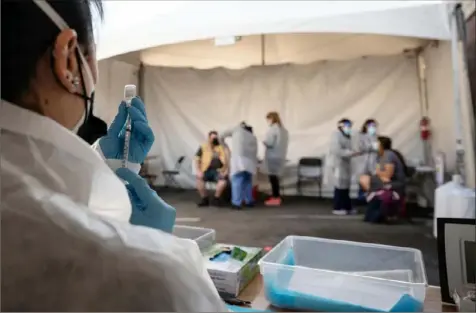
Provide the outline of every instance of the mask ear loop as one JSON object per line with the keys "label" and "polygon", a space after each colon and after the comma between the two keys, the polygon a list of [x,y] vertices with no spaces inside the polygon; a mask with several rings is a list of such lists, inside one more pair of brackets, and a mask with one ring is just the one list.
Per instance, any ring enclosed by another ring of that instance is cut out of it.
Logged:
{"label": "mask ear loop", "polygon": [[[80,77],[84,92],[83,94],[76,92],[74,94],[79,96],[84,99],[85,103],[85,116],[84,125],[89,117],[93,110],[94,91],[90,91],[92,95],[88,96],[87,94],[89,90],[86,89],[92,89],[92,86],[87,87],[85,83],[82,67],[84,67],[84,71],[85,70],[90,82],[92,82],[92,74],[88,64],[85,59],[78,46],[76,46],[75,54],[79,68]],[[50,19],[58,28],[62,31],[69,28],[68,24],[64,20],[50,5],[47,1],[41,0],[32,0]],[[67,89],[61,82],[57,76],[55,71],[53,71],[54,75],[56,79],[60,84],[62,86]],[[52,53],[51,58],[51,64],[54,65],[54,56]]]}

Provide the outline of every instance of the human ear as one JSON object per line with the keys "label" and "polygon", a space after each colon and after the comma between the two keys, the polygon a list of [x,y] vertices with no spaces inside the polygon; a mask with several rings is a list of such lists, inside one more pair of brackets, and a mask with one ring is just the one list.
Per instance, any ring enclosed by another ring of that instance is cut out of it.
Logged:
{"label": "human ear", "polygon": [[53,69],[56,76],[64,87],[68,90],[73,93],[78,91],[80,87],[80,80],[78,68],[78,61],[76,57],[76,49],[78,48],[77,35],[75,31],[71,29],[64,29],[56,38],[53,50]]}

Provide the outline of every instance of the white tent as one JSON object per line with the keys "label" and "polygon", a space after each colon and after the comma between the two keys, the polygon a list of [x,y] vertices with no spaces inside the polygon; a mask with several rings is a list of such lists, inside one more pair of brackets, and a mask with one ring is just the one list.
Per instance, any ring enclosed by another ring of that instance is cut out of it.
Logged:
{"label": "white tent", "polygon": [[[177,157],[184,155],[188,158],[179,181],[186,187],[194,187],[191,162],[197,148],[211,129],[222,130],[245,119],[253,125],[258,137],[262,138],[266,128],[264,117],[267,111],[278,110],[291,134],[289,164],[285,179],[289,194],[294,191],[295,169],[298,158],[306,156],[323,156],[337,120],[345,116],[353,120],[357,129],[366,118],[373,117],[379,121],[381,132],[392,137],[397,147],[411,160],[424,158],[424,150],[419,138],[418,120],[425,115],[431,117],[434,134],[432,141],[433,151],[445,151],[448,168],[454,167],[454,132],[451,53],[450,46],[451,32],[448,5],[443,1],[151,1],[105,1],[105,24],[100,33],[98,54],[101,59],[97,114],[109,122],[113,118],[125,84],[132,83],[138,84],[147,107],[149,119],[157,138],[151,154],[161,156],[151,169],[158,174],[162,168],[172,168]],[[464,117],[465,145],[470,146],[471,122]],[[467,164],[474,164],[474,155],[466,153]],[[138,69],[141,62],[144,66],[141,76]]]}

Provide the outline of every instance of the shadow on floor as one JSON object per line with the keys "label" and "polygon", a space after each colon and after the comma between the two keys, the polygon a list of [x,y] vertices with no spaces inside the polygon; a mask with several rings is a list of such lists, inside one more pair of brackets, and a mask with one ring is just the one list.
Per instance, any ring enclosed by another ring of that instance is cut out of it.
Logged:
{"label": "shadow on floor", "polygon": [[272,208],[258,205],[254,208],[238,211],[225,207],[218,208],[214,207],[198,208],[195,203],[199,199],[194,191],[179,191],[158,189],[158,194],[177,209],[177,224],[211,228],[216,230],[218,242],[254,246],[273,246],[289,235],[297,235],[382,244],[415,248],[421,250],[425,261],[428,283],[432,285],[439,285],[438,264],[436,241],[431,234],[431,221],[427,218],[414,218],[412,223],[405,223],[397,225],[373,225],[362,222],[362,216],[337,217],[331,214],[332,204],[331,200],[302,197],[285,197],[282,207]]}

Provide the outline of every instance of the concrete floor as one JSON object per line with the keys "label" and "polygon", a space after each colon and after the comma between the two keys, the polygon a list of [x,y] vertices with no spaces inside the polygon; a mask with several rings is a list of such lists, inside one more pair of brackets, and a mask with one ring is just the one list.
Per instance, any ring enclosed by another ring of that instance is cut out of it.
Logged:
{"label": "concrete floor", "polygon": [[439,285],[438,262],[436,240],[432,238],[431,229],[428,225],[429,220],[421,219],[415,219],[412,224],[390,225],[372,225],[362,222],[362,216],[335,216],[331,214],[331,201],[312,198],[285,198],[283,206],[276,208],[272,208],[261,206],[240,211],[236,211],[226,207],[220,208],[212,207],[198,208],[195,203],[197,196],[193,191],[176,192],[165,190],[159,190],[158,194],[177,209],[177,224],[211,228],[216,230],[218,242],[260,247],[273,246],[289,235],[300,235],[375,243],[416,248],[422,251],[426,267],[428,283],[432,285]]}

